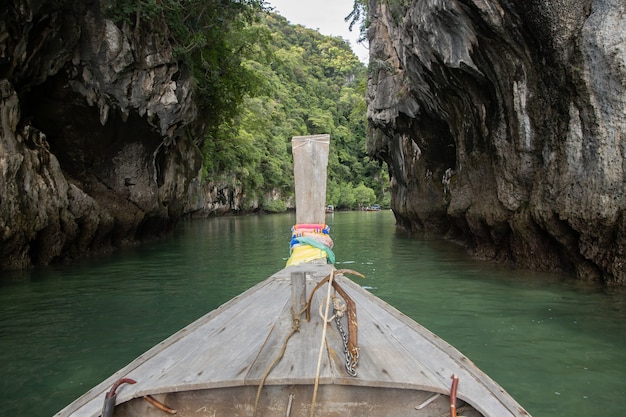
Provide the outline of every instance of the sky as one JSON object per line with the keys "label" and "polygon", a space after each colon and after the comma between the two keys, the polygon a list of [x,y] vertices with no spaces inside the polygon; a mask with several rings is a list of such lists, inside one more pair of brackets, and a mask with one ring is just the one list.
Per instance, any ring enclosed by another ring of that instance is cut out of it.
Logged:
{"label": "sky", "polygon": [[349,29],[349,23],[345,21],[345,17],[349,15],[353,8],[354,0],[266,0],[265,3],[275,8],[277,13],[283,16],[292,24],[299,24],[308,28],[317,30],[324,35],[339,36],[349,41],[355,54],[364,63],[368,63],[368,50],[366,45],[356,43],[359,36],[357,24],[351,32]]}

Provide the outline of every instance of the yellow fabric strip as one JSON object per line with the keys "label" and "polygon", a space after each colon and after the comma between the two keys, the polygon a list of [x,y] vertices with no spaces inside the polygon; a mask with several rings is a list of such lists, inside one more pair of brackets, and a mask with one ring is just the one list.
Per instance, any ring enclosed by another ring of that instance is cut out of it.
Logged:
{"label": "yellow fabric strip", "polygon": [[319,249],[309,245],[297,245],[299,246],[294,246],[291,252],[291,255],[286,264],[286,266],[297,265],[303,263],[309,262],[318,259],[326,259],[327,255],[325,251]]}

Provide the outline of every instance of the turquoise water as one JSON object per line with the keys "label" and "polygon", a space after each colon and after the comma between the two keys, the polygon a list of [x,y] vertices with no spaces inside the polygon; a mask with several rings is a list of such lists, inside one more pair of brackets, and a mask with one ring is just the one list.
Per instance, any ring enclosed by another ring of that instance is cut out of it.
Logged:
{"label": "turquoise water", "polygon": [[[293,215],[272,215],[193,220],[180,225],[171,239],[64,266],[2,275],[0,293],[0,416],[49,416],[155,344],[192,321],[282,268],[288,255],[289,230],[295,219]],[[458,348],[515,397],[534,417],[571,416],[602,416],[621,412],[620,400],[626,393],[626,325],[626,292],[576,284],[564,276],[519,271],[469,259],[461,248],[446,242],[409,239],[395,232],[393,214],[385,211],[336,213],[328,217],[339,267],[351,268],[368,276],[358,282]]]}

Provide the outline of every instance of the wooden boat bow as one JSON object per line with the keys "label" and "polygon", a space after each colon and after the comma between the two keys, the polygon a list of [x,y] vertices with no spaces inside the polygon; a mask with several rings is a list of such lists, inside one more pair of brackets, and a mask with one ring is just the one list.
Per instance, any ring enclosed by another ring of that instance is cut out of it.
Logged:
{"label": "wooden boat bow", "polygon": [[[369,417],[418,416],[450,416],[453,409],[468,417],[529,417],[528,413],[501,387],[452,346],[342,274],[322,256],[317,260],[288,266],[179,331],[140,356],[59,412],[56,417],[99,417],[102,407],[102,401],[110,387],[123,377],[137,381],[132,385],[124,385],[118,389],[115,416],[163,416],[163,411],[143,398],[149,396],[181,416],[286,416],[290,417],[364,415]],[[310,314],[308,321],[300,318],[305,306],[315,312],[328,301],[329,282],[348,305],[342,323],[354,339],[345,343],[342,333],[325,321],[328,315]],[[354,376],[346,371],[344,349],[358,350],[358,375]],[[323,223],[316,213],[325,211],[323,198],[313,217],[297,217],[299,223]],[[305,187],[316,200],[325,195],[325,186]],[[458,383],[451,387],[450,375],[458,377]],[[310,142],[327,146],[327,141]],[[309,172],[308,179],[320,177]],[[296,182],[296,192],[304,187]]]}

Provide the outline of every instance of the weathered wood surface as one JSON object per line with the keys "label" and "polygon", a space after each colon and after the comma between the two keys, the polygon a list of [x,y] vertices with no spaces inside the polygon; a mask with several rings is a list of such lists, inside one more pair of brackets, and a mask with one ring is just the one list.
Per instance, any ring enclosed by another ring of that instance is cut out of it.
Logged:
{"label": "weathered wood surface", "polygon": [[[442,395],[432,399],[433,394],[428,392],[403,389],[341,385],[320,385],[314,415],[320,417],[449,417],[449,397]],[[196,391],[188,391],[158,396],[158,400],[176,410],[178,417],[254,417],[257,389],[254,385]],[[258,402],[257,417],[311,417],[313,388],[309,385],[266,385]],[[164,413],[141,399],[135,399],[120,405],[116,408],[116,416],[133,417],[165,417]],[[463,403],[459,402],[459,416],[468,417],[483,417],[479,412]],[[417,411],[416,407],[428,401],[428,403]]]}
{"label": "weathered wood surface", "polygon": [[[292,271],[306,271],[307,296],[317,283],[328,274],[333,266],[319,265],[289,266],[186,327],[141,356],[57,414],[58,417],[98,417],[105,393],[118,378],[127,377],[137,380],[136,385],[123,385],[118,391],[118,404],[144,395],[215,388],[258,385],[269,366],[279,353],[294,323],[292,316]],[[418,389],[445,394],[449,393],[452,373],[459,376],[458,398],[469,403],[488,417],[529,416],[526,412],[501,388],[455,349],[427,330],[347,278],[339,276],[338,281],[357,304],[361,356],[356,377],[348,376],[344,367],[343,343],[333,323],[329,324],[320,374],[320,384],[329,384]],[[323,324],[318,311],[320,304],[325,302],[327,290],[325,285],[316,293],[312,303],[312,318],[310,322],[300,321],[300,330],[290,338],[283,358],[272,370],[265,382],[265,386],[314,384]]]}
{"label": "weathered wood surface", "polygon": [[328,158],[330,139],[330,134],[307,136],[296,136],[292,138],[292,152],[294,160],[294,176],[296,203],[296,224],[308,223],[325,224],[325,216],[326,187]]}

